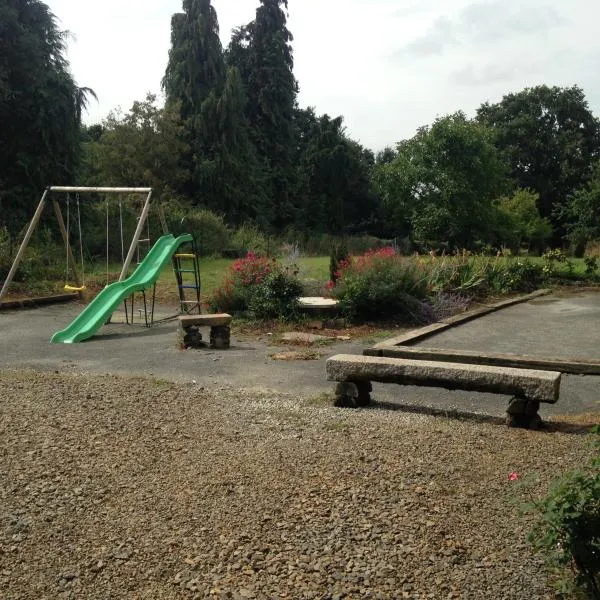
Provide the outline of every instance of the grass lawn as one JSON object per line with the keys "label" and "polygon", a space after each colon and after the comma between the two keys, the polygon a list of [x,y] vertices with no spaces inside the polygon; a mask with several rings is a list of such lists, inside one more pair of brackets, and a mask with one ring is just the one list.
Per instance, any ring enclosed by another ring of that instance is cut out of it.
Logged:
{"label": "grass lawn", "polygon": [[[223,282],[229,268],[234,261],[231,259],[215,258],[200,258],[201,292],[202,298],[205,302]],[[302,279],[313,279],[324,285],[329,279],[329,257],[308,257],[299,259],[300,275]],[[158,299],[163,302],[177,302],[177,292],[174,275],[171,265],[166,265],[162,272],[157,285]]]}
{"label": "grass lawn", "polygon": [[[202,298],[205,302],[223,282],[229,268],[234,261],[230,259],[218,258],[201,258],[200,263],[200,268],[202,292]],[[318,257],[303,257],[299,259],[300,279],[313,281],[315,291],[329,280],[329,256],[320,256]],[[16,298],[48,295],[54,293],[62,293],[64,281],[43,281],[29,281],[24,284],[15,284],[11,290],[11,297]],[[157,298],[159,302],[175,304],[179,301],[172,266],[168,263],[164,268],[157,284]],[[92,298],[106,285],[106,265],[98,264],[86,267],[86,284],[88,288],[88,298]],[[586,267],[584,259],[571,259],[572,270],[564,263],[555,263],[555,268],[559,276],[568,279],[584,278]],[[116,281],[121,268],[121,264],[111,264],[109,268],[109,281]],[[546,264],[542,257],[529,257],[525,258],[507,257],[505,261],[528,260],[538,264]],[[130,273],[134,270],[132,265]]]}

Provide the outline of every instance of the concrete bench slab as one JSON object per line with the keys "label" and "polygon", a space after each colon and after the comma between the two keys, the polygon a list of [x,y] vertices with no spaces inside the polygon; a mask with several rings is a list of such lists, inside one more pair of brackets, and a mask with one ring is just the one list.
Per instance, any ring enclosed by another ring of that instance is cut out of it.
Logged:
{"label": "concrete bench slab", "polygon": [[345,355],[337,355],[327,360],[326,369],[328,380],[342,382],[367,381],[375,381],[405,385],[427,386],[483,392],[490,392],[515,396],[536,402],[555,403],[559,397],[561,374],[557,372],[467,364],[426,361],[392,358]]}
{"label": "concrete bench slab", "polygon": [[470,391],[498,393],[511,396],[507,410],[507,424],[512,427],[538,428],[542,422],[538,413],[540,402],[555,403],[559,397],[561,373],[557,372],[470,364],[452,363],[394,358],[348,355],[338,355],[328,359],[326,365],[327,379],[338,382],[336,389],[336,406],[345,407],[367,406],[370,402],[371,381],[407,385],[441,387],[452,390],[461,389]]}
{"label": "concrete bench slab", "polygon": [[204,326],[217,327],[229,325],[232,320],[232,316],[225,313],[218,314],[188,315],[184,315],[177,317],[183,328],[195,326]]}

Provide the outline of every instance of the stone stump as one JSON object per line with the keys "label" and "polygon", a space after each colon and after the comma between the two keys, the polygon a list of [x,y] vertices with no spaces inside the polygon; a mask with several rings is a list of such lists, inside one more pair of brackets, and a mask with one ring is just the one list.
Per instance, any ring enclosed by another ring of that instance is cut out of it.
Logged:
{"label": "stone stump", "polygon": [[370,381],[357,381],[353,382],[340,382],[336,385],[335,392],[335,407],[350,408],[364,407],[368,406],[371,402],[370,392],[372,391],[372,385]]}
{"label": "stone stump", "polygon": [[535,430],[540,428],[542,424],[542,420],[538,413],[540,405],[539,402],[517,397],[513,397],[509,402],[507,413],[507,418],[506,422],[509,427],[531,429]]}
{"label": "stone stump", "polygon": [[203,347],[202,336],[200,332],[198,327],[194,326],[185,327],[180,324],[179,331],[179,337],[181,342],[181,346],[186,349],[191,348],[199,348]]}
{"label": "stone stump", "polygon": [[185,315],[179,316],[179,329],[183,347],[188,348],[200,348],[208,346],[202,340],[202,336],[199,330],[200,327],[210,327],[210,348],[219,350],[230,349],[230,325],[232,318],[229,314],[224,313],[222,314]]}
{"label": "stone stump", "polygon": [[230,349],[230,331],[231,331],[229,326],[212,326],[210,332],[210,348],[219,350]]}

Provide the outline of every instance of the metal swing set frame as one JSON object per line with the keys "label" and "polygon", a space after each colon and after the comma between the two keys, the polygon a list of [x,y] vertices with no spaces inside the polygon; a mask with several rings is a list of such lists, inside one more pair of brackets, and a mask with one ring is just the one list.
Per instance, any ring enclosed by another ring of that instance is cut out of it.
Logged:
{"label": "metal swing set frame", "polygon": [[[47,205],[49,194],[54,192],[59,193],[66,193],[135,194],[145,194],[146,196],[140,216],[129,248],[123,264],[118,281],[123,281],[127,276],[129,268],[139,243],[143,229],[148,219],[152,196],[152,188],[102,187],[76,187],[50,186],[45,189],[32,219],[29,224],[16,256],[0,291],[0,302],[5,297],[23,258],[35,230]],[[53,207],[67,252],[67,260],[72,262],[76,286],[66,286],[67,290],[75,291],[80,294],[85,288],[83,280],[77,269],[77,262],[73,255],[70,243],[70,233],[65,225],[60,205],[57,199],[53,199]]]}

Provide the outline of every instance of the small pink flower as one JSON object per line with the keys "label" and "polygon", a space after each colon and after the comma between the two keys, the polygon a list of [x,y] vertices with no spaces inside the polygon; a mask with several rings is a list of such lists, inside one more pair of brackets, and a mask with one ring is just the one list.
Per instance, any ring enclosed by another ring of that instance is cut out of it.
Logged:
{"label": "small pink flower", "polygon": [[519,479],[519,477],[518,473],[513,471],[513,472],[510,473],[508,477],[509,481],[515,481]]}

